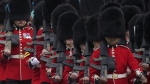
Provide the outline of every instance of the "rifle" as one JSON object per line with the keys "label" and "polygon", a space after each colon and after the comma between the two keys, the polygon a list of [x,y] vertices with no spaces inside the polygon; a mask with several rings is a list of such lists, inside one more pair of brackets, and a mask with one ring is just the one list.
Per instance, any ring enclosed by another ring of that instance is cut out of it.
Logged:
{"label": "rifle", "polygon": [[[52,50],[49,52],[53,55],[52,56],[49,60],[48,59],[46,65],[47,67],[51,67],[52,65],[52,64],[51,60],[55,58],[54,51],[55,52],[56,51],[58,42],[58,39],[55,37],[52,47]],[[54,58],[52,58],[53,56]]]}
{"label": "rifle", "polygon": [[89,71],[90,60],[90,56],[91,56],[93,51],[92,48],[92,43],[88,42],[86,42],[85,47],[84,59],[78,60],[77,61],[78,63],[85,62],[85,66],[74,66],[73,70],[74,69],[80,71],[80,70],[84,70],[84,77],[89,77],[89,73],[88,75]]}
{"label": "rifle", "polygon": [[[81,52],[80,48],[76,46],[75,48],[74,46],[73,57],[72,58],[66,57],[66,60],[65,60],[64,59],[63,64],[72,68],[73,68],[72,72],[76,72],[76,69],[75,71],[74,66],[79,66],[79,63],[76,61],[78,60],[82,57],[79,56],[81,56]],[[72,65],[71,63],[68,63],[65,61],[67,60],[73,60],[73,61]]]}
{"label": "rifle", "polygon": [[[114,71],[116,67],[115,65],[115,61],[113,57],[109,56],[108,55],[107,45],[105,41],[103,41],[105,40],[101,41],[100,46],[101,44],[100,51],[100,57],[96,59],[95,57],[94,61],[100,61],[101,65],[101,66],[93,64],[89,65],[92,67],[98,70],[100,70],[100,77],[104,77],[107,78],[107,70],[110,71]],[[99,84],[100,81],[98,80],[96,80],[97,84]]]}
{"label": "rifle", "polygon": [[51,56],[50,59],[52,59],[56,58],[57,59],[57,63],[53,63],[49,64],[49,67],[52,68],[56,68],[56,76],[57,74],[60,78],[61,79],[62,79],[63,67],[63,61],[64,61],[66,56],[64,52],[66,50],[65,43],[62,41],[58,40],[58,42],[56,52],[57,52],[56,56]]}
{"label": "rifle", "polygon": [[14,29],[10,23],[9,19],[8,21],[7,19],[6,26],[6,30],[5,28],[6,34],[2,35],[0,35],[1,39],[2,37],[6,37],[6,38],[5,42],[4,40],[0,40],[0,44],[4,44],[5,45],[4,50],[7,49],[9,49],[11,52],[11,46],[14,45],[18,45],[19,43],[19,35],[16,34],[12,34],[12,33]]}

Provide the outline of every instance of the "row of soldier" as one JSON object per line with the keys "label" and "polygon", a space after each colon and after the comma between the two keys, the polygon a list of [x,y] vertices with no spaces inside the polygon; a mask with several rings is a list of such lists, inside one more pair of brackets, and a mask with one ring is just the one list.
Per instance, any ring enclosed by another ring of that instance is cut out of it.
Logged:
{"label": "row of soldier", "polygon": [[[40,1],[35,7],[35,0],[31,2],[30,0],[9,0],[6,3],[2,0],[0,3],[1,10],[0,17],[2,20],[1,24],[3,24],[0,36],[0,48],[1,52],[0,57],[0,84],[77,84],[122,84],[150,84],[149,61],[149,28],[150,13],[145,10],[146,5],[143,0],[123,0],[121,4],[115,1],[92,0],[46,0]],[[33,19],[30,26],[29,19],[32,15]],[[34,11],[31,12],[32,4]],[[1,4],[4,2],[4,5]]]}

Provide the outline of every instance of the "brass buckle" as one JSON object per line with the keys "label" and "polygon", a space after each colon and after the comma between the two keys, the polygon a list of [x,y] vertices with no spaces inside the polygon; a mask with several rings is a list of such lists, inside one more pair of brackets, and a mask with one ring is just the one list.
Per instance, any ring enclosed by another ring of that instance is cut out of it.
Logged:
{"label": "brass buckle", "polygon": [[112,75],[113,80],[114,79],[118,79],[118,74],[114,73]]}
{"label": "brass buckle", "polygon": [[24,59],[24,55],[23,54],[19,54],[19,57],[20,59]]}

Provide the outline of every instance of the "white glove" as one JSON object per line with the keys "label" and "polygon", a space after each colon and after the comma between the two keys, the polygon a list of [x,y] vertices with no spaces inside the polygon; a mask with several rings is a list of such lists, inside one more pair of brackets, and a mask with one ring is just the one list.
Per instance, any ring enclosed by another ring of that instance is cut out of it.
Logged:
{"label": "white glove", "polygon": [[36,57],[31,57],[29,61],[30,61],[33,66],[39,65],[39,63],[40,63]]}

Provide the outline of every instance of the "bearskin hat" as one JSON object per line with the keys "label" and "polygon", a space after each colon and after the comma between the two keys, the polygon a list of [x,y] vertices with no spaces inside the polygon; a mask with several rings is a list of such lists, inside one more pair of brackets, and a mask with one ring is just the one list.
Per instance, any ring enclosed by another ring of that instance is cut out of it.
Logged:
{"label": "bearskin hat", "polygon": [[126,5],[124,6],[121,7],[121,8],[124,14],[125,22],[126,26],[126,30],[128,30],[128,23],[132,18],[133,16],[137,14],[141,14],[142,13],[140,9],[136,6],[132,6]]}
{"label": "bearskin hat", "polygon": [[34,7],[39,4],[42,0],[33,0],[34,4],[33,3]]}
{"label": "bearskin hat", "polygon": [[67,39],[73,39],[73,35],[72,32],[73,34],[72,30],[74,23],[79,19],[79,15],[71,11],[67,11],[69,12],[66,12],[59,16],[58,26],[57,31],[57,36],[60,41],[63,41]]}
{"label": "bearskin hat", "polygon": [[150,11],[150,0],[149,0],[148,5],[148,11]]}
{"label": "bearskin hat", "polygon": [[81,12],[80,10],[81,14],[82,17],[90,16],[100,11],[100,9],[104,4],[105,3],[104,0],[80,0],[80,8]]}
{"label": "bearskin hat", "polygon": [[150,12],[146,14],[145,19],[143,24],[144,28],[144,34],[143,34],[146,41],[150,42],[150,32],[149,34],[150,28]]}
{"label": "bearskin hat", "polygon": [[125,37],[125,21],[123,13],[120,8],[114,7],[110,7],[112,8],[108,8],[101,13],[98,19],[99,27],[98,25],[99,29],[99,34],[100,38],[109,37],[118,37],[120,38]]}
{"label": "bearskin hat", "polygon": [[137,14],[128,22],[129,28],[130,40],[130,41],[133,45],[135,41],[135,36],[134,38],[135,33],[134,29],[135,27],[135,23],[138,18],[140,15],[141,14]]}
{"label": "bearskin hat", "polygon": [[0,0],[0,9],[1,7],[2,9],[3,5],[4,7],[7,2],[6,0]]}
{"label": "bearskin hat", "polygon": [[122,3],[123,0],[115,0],[116,2],[121,3]]}
{"label": "bearskin hat", "polygon": [[57,25],[59,17],[59,16],[65,12],[69,11],[73,11],[73,12],[77,13],[77,11],[72,5],[66,4],[62,4],[58,6],[53,10],[52,14],[51,12],[52,20],[52,27],[55,34],[56,34],[57,29]]}
{"label": "bearskin hat", "polygon": [[121,4],[116,2],[109,2],[107,3],[101,7],[101,11],[100,9],[101,12],[108,8],[113,7],[113,6],[116,7],[120,8],[121,6]]}
{"label": "bearskin hat", "polygon": [[74,46],[79,46],[81,44],[85,44],[86,40],[86,31],[85,26],[86,28],[85,23],[86,19],[85,18],[82,18],[78,19],[75,23],[73,27],[73,36]]}
{"label": "bearskin hat", "polygon": [[5,6],[0,6],[3,8],[0,8],[0,24],[4,24],[5,16],[6,18]]}
{"label": "bearskin hat", "polygon": [[93,15],[87,20],[86,25],[86,32],[87,42],[101,41],[100,40],[98,36],[98,19],[97,19],[99,15],[98,13],[94,15]]}
{"label": "bearskin hat", "polygon": [[48,23],[50,23],[51,19],[51,14],[54,9],[59,5],[63,3],[67,3],[66,0],[44,0],[45,2],[45,4],[43,6],[43,12],[44,20]]}
{"label": "bearskin hat", "polygon": [[33,23],[36,28],[38,28],[43,25],[43,22],[42,9],[44,1],[41,1],[41,2],[37,4],[34,8],[34,14]]}
{"label": "bearskin hat", "polygon": [[19,20],[29,20],[30,16],[31,9],[31,5],[30,0],[10,0],[8,4],[9,19],[10,21]]}
{"label": "bearskin hat", "polygon": [[78,12],[80,15],[80,8],[79,3],[80,5],[79,0],[69,0],[68,3],[74,7]]}
{"label": "bearskin hat", "polygon": [[134,5],[140,8],[143,13],[145,10],[145,5],[144,0],[123,0],[121,4],[123,5],[121,6],[128,5],[133,6]]}
{"label": "bearskin hat", "polygon": [[138,48],[140,48],[142,44],[143,34],[143,23],[145,15],[146,14],[141,14],[137,19],[135,25],[136,29],[135,30],[135,41]]}

